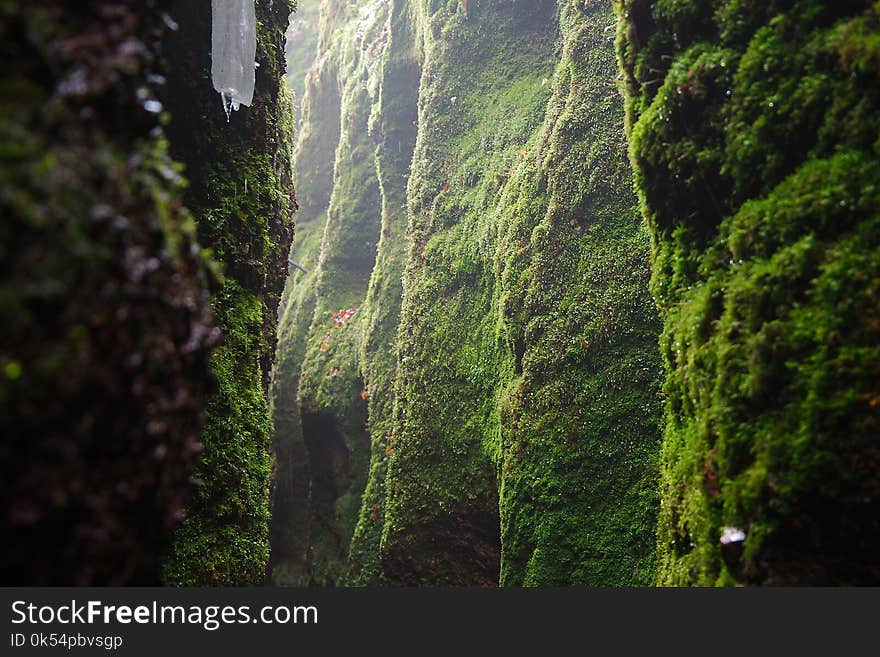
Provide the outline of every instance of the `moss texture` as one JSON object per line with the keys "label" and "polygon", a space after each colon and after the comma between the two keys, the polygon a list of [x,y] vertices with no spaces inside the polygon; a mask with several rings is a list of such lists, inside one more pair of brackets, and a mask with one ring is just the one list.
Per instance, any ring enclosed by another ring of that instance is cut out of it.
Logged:
{"label": "moss texture", "polygon": [[298,122],[302,118],[299,111],[305,92],[306,76],[312,67],[317,51],[317,43],[320,15],[320,2],[312,1],[306,1],[297,5],[295,12],[291,14],[286,34],[285,49],[286,70],[285,75],[285,83],[294,96],[294,111]]}
{"label": "moss texture", "polygon": [[564,3],[560,8],[560,29],[564,36],[544,121],[502,195],[499,213],[499,244],[495,260],[507,363],[499,407],[501,454],[502,583],[533,585],[644,585],[654,580],[653,531],[656,522],[660,363],[656,347],[659,323],[648,289],[648,237],[636,206],[621,127],[623,106],[615,85],[616,65],[608,35],[614,20],[608,3]]}
{"label": "moss texture", "polygon": [[333,186],[334,155],[339,141],[339,121],[312,121],[312,116],[335,117],[341,112],[335,60],[326,57],[308,76],[302,106],[303,123],[298,139],[295,156],[300,209],[296,223],[296,236],[290,251],[290,261],[298,264],[303,270],[292,265],[279,309],[278,350],[272,383],[275,465],[272,505],[271,565],[272,581],[279,585],[303,585],[308,583],[308,559],[311,530],[311,472],[302,428],[298,398],[298,386],[305,349],[316,301],[314,282],[322,229]]}
{"label": "moss texture", "polygon": [[212,353],[211,368],[219,384],[208,405],[202,440],[205,449],[196,473],[196,488],[163,572],[166,582],[181,585],[241,585],[262,583],[268,567],[269,551],[268,530],[272,424],[267,391],[275,344],[277,309],[287,272],[287,260],[295,203],[292,184],[293,110],[289,92],[284,85],[284,37],[293,3],[257,0],[257,54],[256,89],[252,106],[233,113],[228,122],[219,97],[210,84],[211,15],[202,5],[179,0],[168,11],[180,28],[166,43],[166,55],[174,63],[169,76],[169,106],[173,118],[169,128],[173,153],[185,163],[190,185],[184,198],[196,217],[200,239],[223,265],[224,277],[210,299],[223,342]]}
{"label": "moss texture", "polygon": [[374,109],[371,131],[376,147],[375,160],[381,195],[381,234],[363,313],[364,337],[359,355],[367,398],[371,446],[368,476],[356,527],[351,542],[345,584],[357,586],[375,585],[384,582],[379,554],[385,507],[385,481],[393,436],[397,362],[397,331],[402,297],[402,274],[406,257],[407,201],[407,186],[417,133],[419,87],[421,78],[421,52],[411,2],[392,2],[387,27],[389,35],[381,71],[379,103]]}
{"label": "moss texture", "polygon": [[296,154],[299,187],[305,190],[291,259],[309,272],[295,271],[288,285],[281,311],[279,366],[275,374],[273,394],[277,417],[283,415],[275,440],[278,462],[275,529],[279,556],[273,563],[273,580],[280,584],[334,585],[342,582],[369,466],[370,450],[365,389],[359,361],[366,315],[363,310],[380,234],[381,204],[374,145],[368,125],[378,98],[380,66],[388,35],[385,26],[387,3],[376,0],[359,4],[331,0],[322,5],[318,55],[306,82],[302,126]]}
{"label": "moss texture", "polygon": [[167,29],[159,16],[166,3],[147,9],[139,2],[34,3],[5,0],[0,3],[0,52],[7,63],[0,75],[0,308],[4,320],[0,345],[0,530],[5,538],[0,573],[4,585],[110,585],[159,583],[159,557],[180,517],[189,489],[188,479],[199,452],[203,410],[209,391],[208,356],[215,337],[211,324],[206,288],[211,273],[198,245],[191,215],[179,204],[183,182],[179,167],[171,160],[156,100],[162,80],[157,45]]}
{"label": "moss texture", "polygon": [[[299,155],[326,121],[326,115],[308,114],[332,84],[341,90],[341,130],[328,213],[306,210],[311,232],[294,251],[303,260],[320,255],[316,273],[295,276],[280,349],[305,350],[298,384],[300,428],[306,449],[296,448],[311,468],[311,535],[297,542],[311,583],[537,585],[646,583],[652,581],[660,407],[657,396],[661,369],[656,347],[659,324],[648,290],[648,237],[641,225],[625,154],[622,103],[614,83],[613,18],[610,3],[451,1],[411,2],[380,3],[325,3],[318,61],[310,75]],[[336,80],[350,59],[351,29],[363,39],[356,70],[340,79],[360,78],[358,96]],[[331,329],[328,309],[359,307],[343,328]],[[333,508],[315,497],[322,485],[315,467],[331,475]],[[289,395],[298,372],[295,367],[275,382],[277,395]],[[317,299],[311,311],[301,292],[307,285]],[[366,485],[354,526],[354,495]],[[363,425],[368,416],[370,449],[368,464]],[[333,444],[337,458],[329,471],[325,462]],[[300,313],[313,315],[307,334]],[[312,235],[323,229],[321,247]]]}
{"label": "moss texture", "polygon": [[410,187],[411,239],[400,328],[399,412],[388,476],[388,509],[380,555],[387,577],[399,583],[541,585],[645,583],[651,579],[656,475],[658,359],[654,356],[657,330],[647,289],[647,236],[641,231],[624,156],[621,103],[614,86],[614,58],[606,30],[613,20],[608,3],[482,2],[426,4],[422,19],[427,43],[420,102],[419,135]]}
{"label": "moss texture", "polygon": [[[619,58],[626,78],[628,122],[638,190],[653,237],[653,288],[663,315],[662,355],[666,366],[666,421],[663,447],[658,581],[662,584],[848,584],[880,581],[880,562],[876,548],[880,534],[880,444],[878,280],[880,257],[880,87],[878,83],[880,4],[862,1],[717,2],[628,0],[620,4]],[[725,526],[745,532],[745,542],[720,544]]]}

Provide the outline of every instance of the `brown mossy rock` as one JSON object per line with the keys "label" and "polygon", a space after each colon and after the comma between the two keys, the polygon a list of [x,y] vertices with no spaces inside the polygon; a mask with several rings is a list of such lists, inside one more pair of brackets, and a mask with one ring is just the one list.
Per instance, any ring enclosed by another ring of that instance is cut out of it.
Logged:
{"label": "brown mossy rock", "polygon": [[162,90],[157,46],[166,29],[158,10],[137,2],[76,2],[0,2],[0,52],[7,63],[0,77],[0,311],[4,317],[0,350],[0,532],[5,537],[0,573],[3,585],[95,585],[156,584],[159,580],[159,558],[183,513],[191,472],[201,450],[199,435],[210,384],[207,356],[216,336],[209,314],[206,266],[196,242],[193,221],[179,201],[183,182],[179,168],[170,158],[157,109]]}

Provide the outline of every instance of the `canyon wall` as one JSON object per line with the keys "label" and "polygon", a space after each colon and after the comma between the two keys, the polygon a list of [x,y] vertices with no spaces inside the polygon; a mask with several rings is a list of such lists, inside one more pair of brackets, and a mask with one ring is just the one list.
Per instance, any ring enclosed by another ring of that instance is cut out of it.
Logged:
{"label": "canyon wall", "polygon": [[256,0],[256,81],[252,105],[226,114],[220,97],[211,85],[211,17],[208,4],[179,0],[168,8],[178,29],[165,40],[165,54],[169,61],[168,83],[169,135],[172,154],[183,163],[189,183],[183,199],[196,218],[200,242],[209,247],[222,272],[218,285],[212,290],[211,309],[223,340],[211,354],[211,368],[216,384],[206,408],[202,455],[194,474],[194,490],[163,571],[166,583],[179,585],[251,585],[263,583],[268,567],[272,417],[267,394],[275,349],[277,310],[287,273],[287,255],[292,234],[292,216],[296,203],[292,186],[293,103],[283,80],[285,35],[292,3],[269,0]]}
{"label": "canyon wall", "polygon": [[878,582],[880,415],[880,322],[878,301],[880,217],[878,5],[873,2],[654,2],[628,0],[617,5],[621,21],[617,48],[626,83],[628,132],[637,185],[654,244],[652,286],[663,320],[661,351],[666,370],[658,581],[663,584],[850,584]]}
{"label": "canyon wall", "polygon": [[280,482],[289,458],[288,492],[299,500],[273,521],[286,538],[276,549],[296,548],[276,570],[278,583],[545,585],[651,583],[654,571],[660,366],[656,343],[660,328],[649,292],[648,236],[640,219],[626,155],[623,107],[615,82],[614,19],[609,3],[488,1],[325,3],[316,65],[309,74],[297,160],[302,208],[291,258],[310,272],[293,274],[283,308],[279,364],[274,381]]}

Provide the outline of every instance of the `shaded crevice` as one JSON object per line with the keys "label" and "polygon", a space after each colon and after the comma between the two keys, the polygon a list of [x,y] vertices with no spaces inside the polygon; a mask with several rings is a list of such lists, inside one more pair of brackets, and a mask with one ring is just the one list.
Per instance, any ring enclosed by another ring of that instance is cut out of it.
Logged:
{"label": "shaded crevice", "polygon": [[319,510],[332,506],[339,494],[340,486],[344,488],[344,481],[350,477],[350,469],[348,449],[332,415],[325,413],[310,414],[305,411],[302,415],[303,435],[311,466],[312,498],[317,517],[323,516]]}
{"label": "shaded crevice", "polygon": [[310,476],[311,542],[309,546],[309,586],[334,586],[338,584],[338,571],[331,566],[335,563],[344,563],[348,554],[350,535],[341,524],[339,510],[340,498],[349,493],[357,477],[353,476],[351,454],[344,434],[332,413],[321,412],[315,413],[303,412],[301,416],[303,436],[308,458]]}
{"label": "shaded crevice", "polygon": [[501,536],[497,486],[494,473],[488,468],[485,473],[490,491],[480,497],[470,495],[453,508],[431,520],[430,531],[411,534],[388,545],[381,553],[381,569],[386,580],[400,586],[467,586],[498,587],[501,559]]}

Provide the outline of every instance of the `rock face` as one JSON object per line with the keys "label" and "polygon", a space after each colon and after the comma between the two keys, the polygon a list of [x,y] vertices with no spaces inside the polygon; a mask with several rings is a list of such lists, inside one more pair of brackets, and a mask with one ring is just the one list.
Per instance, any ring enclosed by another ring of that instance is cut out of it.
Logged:
{"label": "rock face", "polygon": [[275,516],[275,581],[282,583],[541,585],[650,583],[654,573],[660,366],[656,343],[660,327],[648,290],[649,254],[626,159],[623,106],[616,88],[610,2],[501,1],[324,3],[317,61],[308,79],[297,159],[303,210],[291,259],[309,270],[292,275],[282,308],[278,362],[273,385],[279,482],[285,481],[286,513]]}
{"label": "rock face", "polygon": [[279,354],[273,384],[278,469],[273,506],[273,578],[277,583],[330,585],[341,583],[369,466],[370,448],[360,354],[367,311],[363,308],[380,238],[381,200],[375,160],[375,145],[368,126],[374,104],[378,103],[379,75],[387,34],[384,30],[387,2],[365,2],[360,9],[350,3],[333,1],[322,4],[318,56],[306,80],[302,127],[295,157],[301,208],[297,222],[297,237],[289,259],[306,269],[293,271],[280,309]]}
{"label": "rock face", "polygon": [[257,0],[256,73],[252,103],[227,117],[224,107],[210,83],[212,18],[201,4],[178,0],[168,10],[179,28],[164,44],[170,62],[168,82],[171,119],[168,129],[173,155],[185,164],[189,185],[184,198],[197,219],[200,242],[211,248],[225,275],[211,296],[212,311],[224,339],[211,355],[211,367],[218,384],[208,403],[202,440],[205,450],[195,473],[197,484],[164,570],[165,582],[186,585],[243,585],[263,582],[269,558],[268,529],[272,423],[268,400],[269,376],[274,355],[278,303],[287,275],[287,260],[295,202],[292,183],[292,103],[284,83],[284,36],[292,6],[287,2]]}
{"label": "rock face", "polygon": [[[285,81],[285,33],[293,3],[273,0],[213,4],[246,11],[214,34],[237,40],[230,55],[241,109],[232,113],[212,87],[212,3],[182,0],[27,3],[0,1],[0,53],[17,66],[0,72],[0,486],[3,584],[93,584],[248,585],[270,580],[282,585],[687,585],[880,583],[880,140],[880,5],[863,1],[579,0],[324,0],[289,56],[316,44],[308,76],[291,69],[290,86],[303,85],[302,124],[294,150],[292,97]],[[302,209],[291,247],[294,159]]]}
{"label": "rock face", "polygon": [[317,42],[319,26],[319,16],[320,2],[305,2],[297,5],[295,13],[291,14],[286,34],[285,53],[286,63],[285,82],[294,95],[295,114],[298,121],[301,117],[299,111],[304,94],[306,77],[313,64],[317,51]]}
{"label": "rock face", "polygon": [[211,13],[200,3],[95,1],[76,5],[50,0],[42,3],[4,2],[0,8],[3,56],[17,65],[0,76],[0,184],[3,338],[0,348],[0,453],[3,536],[16,536],[5,548],[0,575],[4,584],[250,584],[263,582],[268,558],[268,504],[271,423],[267,394],[279,297],[286,276],[293,207],[291,105],[283,87],[283,38],[291,5],[285,2],[259,1],[256,90],[252,106],[228,120],[211,85]]}
{"label": "rock face", "polygon": [[626,82],[630,151],[654,246],[652,287],[664,320],[661,349],[666,368],[666,414],[662,464],[658,581],[664,584],[862,584],[880,582],[880,422],[880,307],[877,302],[880,276],[880,86],[878,82],[878,4],[871,2],[653,2],[630,0],[620,3],[619,55]]}
{"label": "rock face", "polygon": [[162,79],[157,45],[169,30],[161,17],[163,4],[148,10],[141,2],[72,3],[51,1],[0,3],[0,50],[7,65],[0,74],[0,303],[3,321],[0,349],[0,532],[5,538],[0,571],[2,584],[91,585],[158,584],[161,555],[183,512],[191,471],[199,455],[202,413],[209,391],[208,356],[217,340],[209,313],[207,287],[211,273],[198,247],[192,215],[180,203],[183,179],[171,158],[160,123]]}

